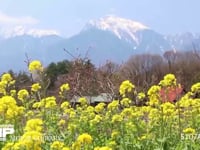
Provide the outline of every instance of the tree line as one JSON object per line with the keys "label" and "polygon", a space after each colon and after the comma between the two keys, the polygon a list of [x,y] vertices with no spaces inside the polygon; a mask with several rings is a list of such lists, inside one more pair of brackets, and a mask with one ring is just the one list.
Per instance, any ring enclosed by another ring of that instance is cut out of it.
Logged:
{"label": "tree line", "polygon": [[[80,96],[94,96],[98,95],[102,93],[108,93],[112,94],[114,99],[118,94],[118,90],[120,83],[124,80],[129,80],[135,84],[136,88],[140,91],[146,92],[149,87],[155,84],[158,84],[165,74],[171,73],[175,74],[178,81],[186,91],[190,89],[191,85],[195,83],[200,81],[200,53],[197,51],[192,51],[178,52],[171,50],[173,51],[166,51],[163,56],[154,54],[146,54],[134,55],[130,57],[127,61],[121,64],[117,64],[111,61],[108,61],[104,64],[98,67],[95,66],[89,59],[85,58],[76,58],[70,61],[68,60],[64,60],[56,63],[54,62],[50,63],[44,70],[45,76],[49,83],[47,89],[47,94],[57,96],[60,85],[68,82],[70,86],[69,99],[75,95]],[[32,81],[30,75],[24,72],[16,73],[9,71],[14,77],[16,81],[16,89],[26,88],[27,89],[31,87]]]}

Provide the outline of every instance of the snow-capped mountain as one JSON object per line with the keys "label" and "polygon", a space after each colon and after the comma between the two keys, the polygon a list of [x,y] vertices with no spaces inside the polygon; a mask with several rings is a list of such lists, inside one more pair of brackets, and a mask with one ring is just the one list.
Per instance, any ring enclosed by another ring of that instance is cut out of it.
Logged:
{"label": "snow-capped mountain", "polygon": [[28,55],[30,59],[39,59],[46,65],[51,62],[60,61],[64,59],[71,59],[72,57],[62,49],[68,50],[75,57],[83,57],[87,56],[96,65],[102,65],[106,60],[110,60],[119,63],[126,61],[131,55],[146,53],[151,53],[163,55],[165,51],[174,49],[183,50],[190,50],[200,42],[200,36],[195,34],[185,33],[187,34],[180,34],[173,36],[163,35],[146,26],[141,23],[127,19],[121,18],[114,16],[107,16],[97,20],[93,20],[89,21],[83,29],[78,34],[71,37],[67,39],[59,36],[57,32],[52,31],[48,30],[34,30],[26,29],[21,27],[17,28],[13,31],[8,32],[9,37],[5,38],[0,37],[0,58],[2,62],[0,66],[0,72],[6,71],[12,68],[14,71],[25,70],[26,66],[24,62],[26,59],[25,54],[29,54]]}
{"label": "snow-capped mountain", "polygon": [[195,48],[198,48],[199,50],[200,46],[199,48],[200,44],[199,46],[200,40],[200,34],[196,34],[188,32],[184,33],[180,33],[178,34],[165,36],[165,39],[171,44],[174,49],[183,50],[191,50]]}
{"label": "snow-capped mountain", "polygon": [[6,38],[10,38],[18,36],[29,35],[29,36],[38,37],[48,36],[55,35],[59,36],[60,35],[58,31],[54,30],[44,29],[28,28],[27,28],[23,26],[17,26],[13,27],[8,27],[0,28],[0,36]]}
{"label": "snow-capped mountain", "polygon": [[93,20],[89,21],[88,25],[87,25],[86,29],[93,27],[101,30],[108,31],[112,32],[113,33],[120,39],[124,39],[129,42],[133,42],[137,44],[138,45],[140,44],[140,40],[138,36],[135,34],[139,31],[145,30],[150,28],[138,22],[130,20],[131,19],[126,19],[113,16],[108,16],[104,18],[100,18],[99,20]]}
{"label": "snow-capped mountain", "polygon": [[[131,55],[139,53],[157,53],[161,54],[162,53],[166,50],[171,49],[171,47],[169,43],[164,37],[164,36],[156,32],[155,31],[139,22],[128,19],[121,18],[114,16],[106,16],[106,17],[98,19],[99,20],[90,20],[88,23],[81,32],[77,35],[76,35],[69,39],[69,40],[73,40],[77,45],[77,47],[86,47],[86,45],[91,45],[89,44],[95,45],[96,50],[97,49],[101,52],[105,51],[109,51],[117,53],[117,52],[121,51],[123,54],[127,53],[127,54],[126,58]],[[115,42],[111,40],[111,36],[113,38],[118,38],[115,40],[118,40],[122,43],[124,43],[120,45],[125,45],[129,48],[116,47],[116,41]],[[79,43],[80,39],[81,40],[83,41],[87,39],[90,43],[84,42]],[[103,42],[107,47],[107,49],[103,48],[102,49]],[[81,39],[79,38],[86,34],[88,36],[85,36]],[[108,36],[110,37],[109,40],[106,40]],[[117,59],[121,61],[125,59]],[[93,34],[98,33],[96,32],[100,33],[97,35]],[[121,57],[119,58],[123,58],[124,55]],[[101,42],[99,41],[100,39],[101,37]],[[84,46],[81,44],[85,44]],[[106,57],[107,55],[103,56]],[[114,49],[116,50],[111,50]]]}

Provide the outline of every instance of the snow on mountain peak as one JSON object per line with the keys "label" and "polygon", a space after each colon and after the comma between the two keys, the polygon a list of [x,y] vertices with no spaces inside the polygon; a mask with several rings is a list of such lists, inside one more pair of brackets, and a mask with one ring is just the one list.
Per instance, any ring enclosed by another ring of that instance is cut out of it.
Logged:
{"label": "snow on mountain peak", "polygon": [[40,29],[27,29],[26,27],[22,26],[17,26],[13,28],[5,28],[0,30],[0,35],[1,35],[6,38],[15,37],[15,36],[28,35],[35,37],[40,37],[52,35],[59,35],[59,34],[56,30]]}
{"label": "snow on mountain peak", "polygon": [[99,29],[113,32],[118,38],[128,40],[126,41],[133,42],[133,41],[136,42],[138,45],[139,43],[139,39],[136,37],[135,32],[143,30],[148,29],[150,28],[138,22],[130,20],[131,19],[126,19],[114,16],[105,16],[107,17],[101,18],[98,20],[91,20],[89,21],[89,25],[95,27]]}

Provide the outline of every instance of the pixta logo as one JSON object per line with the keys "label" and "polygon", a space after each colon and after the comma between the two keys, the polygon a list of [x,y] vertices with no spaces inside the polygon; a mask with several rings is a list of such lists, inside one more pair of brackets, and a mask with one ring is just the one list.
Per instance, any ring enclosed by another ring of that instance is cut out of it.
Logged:
{"label": "pixta logo", "polygon": [[0,141],[6,141],[6,136],[10,134],[13,134],[14,132],[14,126],[12,125],[0,125]]}

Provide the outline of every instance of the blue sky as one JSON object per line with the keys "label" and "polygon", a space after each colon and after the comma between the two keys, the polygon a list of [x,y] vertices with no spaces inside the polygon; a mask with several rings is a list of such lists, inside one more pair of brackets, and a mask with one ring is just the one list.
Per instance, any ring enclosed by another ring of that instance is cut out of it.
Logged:
{"label": "blue sky", "polygon": [[200,0],[132,0],[67,0],[0,0],[0,31],[4,31],[9,32],[12,28],[16,28],[16,30],[22,29],[19,27],[23,27],[27,29],[37,29],[43,31],[59,32],[63,36],[68,37],[79,32],[89,20],[96,19],[103,17],[107,15],[114,15],[138,21],[158,32],[164,34],[174,34],[182,32],[187,32],[200,33],[200,21],[199,17],[200,13]]}

